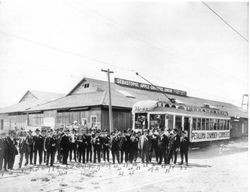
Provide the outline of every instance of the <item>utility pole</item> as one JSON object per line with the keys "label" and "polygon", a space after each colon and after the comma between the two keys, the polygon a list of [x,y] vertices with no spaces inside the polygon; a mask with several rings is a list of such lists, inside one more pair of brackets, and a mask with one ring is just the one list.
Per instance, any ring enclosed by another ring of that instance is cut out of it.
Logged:
{"label": "utility pole", "polygon": [[103,69],[100,71],[107,73],[108,78],[108,82],[109,96],[109,132],[111,133],[113,130],[113,122],[112,109],[111,94],[110,79],[110,74],[115,72],[111,71],[109,70],[111,69],[103,70]]}

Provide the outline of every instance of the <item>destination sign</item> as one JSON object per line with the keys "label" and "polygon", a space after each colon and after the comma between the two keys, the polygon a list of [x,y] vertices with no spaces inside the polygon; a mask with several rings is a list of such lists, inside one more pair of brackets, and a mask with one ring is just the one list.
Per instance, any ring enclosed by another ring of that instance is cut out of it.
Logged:
{"label": "destination sign", "polygon": [[187,96],[187,92],[175,89],[158,86],[155,86],[148,84],[132,81],[118,78],[115,78],[114,80],[115,84],[121,85],[123,86],[135,88],[140,89],[153,91],[160,92],[162,92],[177,95],[183,96]]}
{"label": "destination sign", "polygon": [[229,139],[230,137],[230,131],[228,130],[224,131],[222,130],[220,131],[192,131],[191,135],[191,139],[193,142],[197,142],[204,141],[214,140]]}

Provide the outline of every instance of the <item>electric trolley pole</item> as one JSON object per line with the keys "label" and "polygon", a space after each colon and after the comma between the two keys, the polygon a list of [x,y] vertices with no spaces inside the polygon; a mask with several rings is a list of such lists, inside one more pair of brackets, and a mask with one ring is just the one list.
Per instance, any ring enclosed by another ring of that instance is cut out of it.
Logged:
{"label": "electric trolley pole", "polygon": [[113,130],[113,122],[112,109],[111,94],[110,79],[110,74],[115,72],[108,70],[110,69],[104,70],[103,69],[100,71],[107,73],[108,78],[108,82],[109,96],[109,128],[110,134]]}

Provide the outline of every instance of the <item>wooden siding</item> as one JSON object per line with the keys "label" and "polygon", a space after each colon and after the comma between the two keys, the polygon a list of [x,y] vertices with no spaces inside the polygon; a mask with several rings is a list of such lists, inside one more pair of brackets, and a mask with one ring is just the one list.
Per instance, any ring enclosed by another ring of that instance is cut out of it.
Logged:
{"label": "wooden siding", "polygon": [[91,121],[91,117],[96,117],[97,121],[97,126],[100,127],[101,123],[101,112],[100,107],[93,107],[95,108],[90,108],[90,110],[82,111],[71,111],[57,112],[56,125],[56,127],[71,125],[76,121],[81,124],[83,124],[82,119],[87,120],[87,125],[89,128],[93,128],[93,125]]}
{"label": "wooden siding", "polygon": [[[112,111],[113,113],[113,125],[114,129],[123,130],[125,130],[129,128],[132,128],[132,116],[131,111],[125,111],[113,109]],[[109,113],[108,109],[102,109],[102,129],[106,129],[109,130]]]}

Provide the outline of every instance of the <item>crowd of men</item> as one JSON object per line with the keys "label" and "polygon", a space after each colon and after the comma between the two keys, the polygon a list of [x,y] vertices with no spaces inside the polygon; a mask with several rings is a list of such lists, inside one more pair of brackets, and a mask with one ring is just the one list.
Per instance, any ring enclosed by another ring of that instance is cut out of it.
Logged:
{"label": "crowd of men", "polygon": [[[188,148],[189,142],[187,133],[185,131],[156,129],[148,130],[145,129],[141,132],[136,132],[130,129],[122,131],[117,130],[109,134],[108,131],[95,130],[89,129],[71,130],[60,128],[62,129],[51,130],[53,129],[43,130],[36,129],[34,134],[30,129],[28,132],[22,131],[18,133],[12,132],[6,134],[6,132],[0,132],[0,170],[5,170],[12,169],[15,161],[15,156],[19,154],[19,160],[18,164],[20,168],[29,164],[32,165],[40,165],[45,164],[48,166],[53,166],[56,161],[63,164],[68,164],[68,161],[74,161],[80,163],[101,163],[101,161],[114,163],[133,163],[138,162],[138,158],[141,158],[141,163],[148,163],[153,162],[154,157],[157,164],[169,164],[172,160],[176,165],[177,161],[177,155],[180,151],[181,160],[180,164],[183,164],[183,157],[184,155],[186,165],[188,165]],[[112,162],[111,161],[110,154],[112,155]]]}

